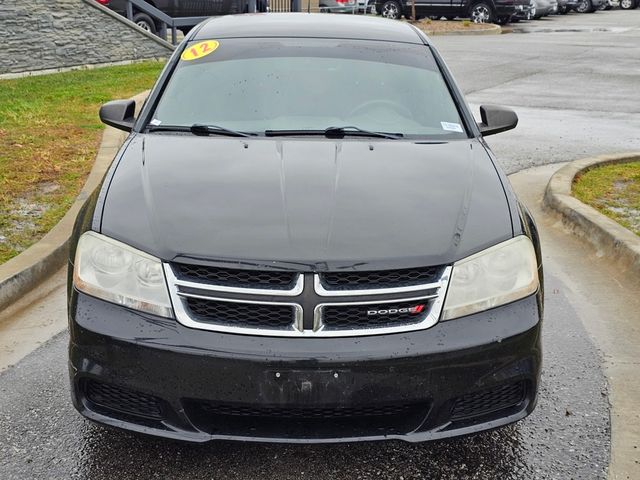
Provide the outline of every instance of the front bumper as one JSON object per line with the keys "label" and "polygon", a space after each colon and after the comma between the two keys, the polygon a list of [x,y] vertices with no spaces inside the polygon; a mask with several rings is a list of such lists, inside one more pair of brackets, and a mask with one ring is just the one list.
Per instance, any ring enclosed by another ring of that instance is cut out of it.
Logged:
{"label": "front bumper", "polygon": [[516,14],[516,6],[512,3],[508,4],[504,4],[496,3],[495,6],[495,10],[496,16],[501,17],[510,17]]}
{"label": "front bumper", "polygon": [[472,433],[505,425],[527,416],[535,407],[541,360],[539,299],[535,295],[493,310],[438,324],[425,331],[368,337],[301,339],[244,336],[189,329],[172,320],[134,312],[74,291],[70,303],[70,376],[74,406],[85,416],[97,422],[154,435],[198,442],[221,439],[300,443],[395,439],[417,442]]}
{"label": "front bumper", "polygon": [[519,5],[516,7],[516,11],[514,15],[514,16],[519,19],[528,19],[529,15],[532,10],[532,6],[530,5]]}
{"label": "front bumper", "polygon": [[320,4],[319,8],[321,13],[340,13],[345,14],[347,13],[352,14],[358,11],[358,5],[354,4],[337,5],[332,6]]}

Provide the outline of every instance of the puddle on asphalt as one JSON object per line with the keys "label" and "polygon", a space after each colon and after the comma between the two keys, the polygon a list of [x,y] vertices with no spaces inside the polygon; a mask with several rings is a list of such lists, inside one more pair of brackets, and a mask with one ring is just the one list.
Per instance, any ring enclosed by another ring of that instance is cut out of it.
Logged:
{"label": "puddle on asphalt", "polygon": [[512,32],[515,33],[583,33],[619,33],[629,31],[629,28],[605,28],[601,27],[597,28],[586,27],[566,28],[554,28],[550,27],[544,28],[540,28],[524,26],[514,26]]}

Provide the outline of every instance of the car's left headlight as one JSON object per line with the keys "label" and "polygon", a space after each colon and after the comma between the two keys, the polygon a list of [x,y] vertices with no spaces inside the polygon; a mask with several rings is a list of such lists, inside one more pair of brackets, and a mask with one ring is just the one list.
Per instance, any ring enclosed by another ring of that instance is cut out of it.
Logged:
{"label": "car's left headlight", "polygon": [[539,286],[537,262],[534,246],[529,238],[523,234],[454,263],[442,315],[443,321],[482,311],[512,302],[535,293]]}
{"label": "car's left headlight", "polygon": [[170,318],[174,317],[161,261],[154,257],[118,241],[89,230],[81,236],[78,243],[74,262],[73,283],[78,290],[98,298],[130,308]]}

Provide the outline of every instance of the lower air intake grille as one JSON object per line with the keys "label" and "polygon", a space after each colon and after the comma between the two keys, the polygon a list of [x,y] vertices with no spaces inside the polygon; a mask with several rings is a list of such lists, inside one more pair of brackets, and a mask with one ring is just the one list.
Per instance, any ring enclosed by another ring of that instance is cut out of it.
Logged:
{"label": "lower air intake grille", "polygon": [[221,325],[255,328],[259,327],[272,328],[288,328],[294,324],[295,316],[294,306],[286,305],[274,305],[227,302],[206,299],[188,298],[186,304],[190,311],[197,320],[204,323],[209,322]]}
{"label": "lower air intake grille", "polygon": [[233,435],[269,438],[314,439],[360,437],[406,434],[419,428],[428,414],[429,405],[421,404],[408,405],[403,404],[360,406],[309,406],[305,407],[269,406],[255,406],[232,404],[222,404],[195,400],[185,401],[185,410],[190,419],[198,429],[216,435]]}
{"label": "lower air intake grille", "polygon": [[457,399],[453,407],[451,415],[451,421],[467,419],[467,418],[480,416],[515,406],[520,404],[524,398],[525,394],[525,386],[524,382],[503,385],[492,389],[466,395]]}
{"label": "lower air intake grille", "polygon": [[346,407],[321,407],[307,408],[257,407],[218,404],[203,404],[201,408],[210,413],[220,415],[261,417],[292,418],[313,418],[318,419],[326,418],[363,417],[369,417],[395,415],[411,410],[414,407],[410,405],[394,405],[372,406]]}
{"label": "lower air intake grille", "polygon": [[132,391],[113,385],[90,380],[85,383],[85,390],[87,398],[93,404],[106,409],[133,415],[156,419],[162,418],[162,412],[160,403],[156,397]]}

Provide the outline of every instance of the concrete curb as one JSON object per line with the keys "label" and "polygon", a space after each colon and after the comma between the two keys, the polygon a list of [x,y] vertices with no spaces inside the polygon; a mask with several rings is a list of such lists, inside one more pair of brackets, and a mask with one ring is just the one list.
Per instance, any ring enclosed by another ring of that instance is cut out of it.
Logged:
{"label": "concrete curb", "polygon": [[[123,142],[127,137],[128,133],[107,127],[103,134],[102,140],[93,166],[83,188],[71,207],[64,216],[43,238],[23,252],[0,266],[0,311],[8,306],[39,285],[43,281],[63,266],[67,260],[69,240],[77,214],[86,200],[100,184],[102,179]],[[139,107],[146,97],[147,91],[133,98]]]}
{"label": "concrete curb", "polygon": [[470,35],[499,35],[503,33],[502,28],[498,25],[493,24],[492,28],[479,30],[457,30],[453,31],[441,32],[427,33],[428,36],[440,36],[463,35],[467,36]]}
{"label": "concrete curb", "polygon": [[629,152],[631,153],[606,155],[574,161],[563,167],[552,176],[546,188],[543,200],[543,207],[559,213],[564,224],[570,227],[574,232],[583,237],[593,245],[600,255],[605,255],[616,261],[623,268],[640,277],[640,237],[591,207],[581,202],[571,195],[573,181],[576,176],[593,168],[610,164],[627,163],[640,160],[640,152]]}
{"label": "concrete curb", "polygon": [[128,60],[113,62],[99,63],[65,67],[54,68],[41,70],[31,70],[23,72],[0,74],[0,80],[6,80],[17,79],[26,77],[48,75],[58,73],[62,73],[81,70],[92,70],[105,67],[129,65],[147,62],[158,61],[156,62],[167,61],[169,57],[160,57],[156,58],[149,58],[133,60]]}

